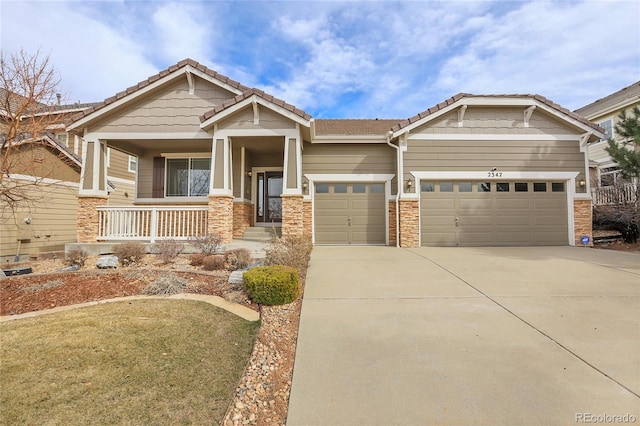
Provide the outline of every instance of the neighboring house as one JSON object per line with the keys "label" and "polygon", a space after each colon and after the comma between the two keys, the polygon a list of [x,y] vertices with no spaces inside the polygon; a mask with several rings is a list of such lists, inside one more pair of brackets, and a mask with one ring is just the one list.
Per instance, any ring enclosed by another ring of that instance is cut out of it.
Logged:
{"label": "neighboring house", "polygon": [[[78,114],[66,125],[70,135],[82,141],[83,171],[79,189],[78,242],[183,238],[216,231],[226,241],[243,236],[248,227],[281,227],[282,235],[310,235],[315,244],[369,244],[411,247],[434,245],[574,245],[591,232],[591,200],[587,190],[587,144],[603,138],[602,128],[539,95],[457,95],[406,120],[349,120],[315,119],[305,112],[256,88],[252,90],[188,58]],[[106,154],[109,147],[138,156],[134,207],[121,207],[107,198]]]}
{"label": "neighboring house", "polygon": [[616,134],[615,127],[619,120],[619,115],[623,110],[630,114],[633,106],[640,106],[640,82],[636,82],[616,92],[576,110],[576,113],[601,126],[605,131],[603,138],[588,145],[588,151],[590,163],[590,184],[594,204],[598,205],[607,204],[632,203],[635,191],[630,183],[621,182],[620,169],[618,165],[606,151],[609,139],[620,140],[620,136]]}
{"label": "neighboring house", "polygon": [[[8,182],[15,187],[20,187],[29,194],[30,201],[15,211],[5,205],[1,206],[0,215],[0,259],[11,260],[16,257],[63,250],[66,243],[75,242],[77,237],[78,187],[81,169],[81,146],[67,136],[64,122],[71,115],[94,105],[77,103],[72,105],[39,105],[39,111],[34,114],[35,118],[46,116],[46,133],[34,139],[26,135],[12,146],[12,165],[9,170]],[[111,157],[112,166],[107,168],[109,184],[107,187],[110,199],[114,202],[123,205],[132,201],[126,197],[134,192],[135,161],[133,172],[128,171],[130,160],[127,154],[114,151]],[[9,96],[5,89],[0,89],[0,97],[6,106],[5,99],[16,102],[21,101],[17,95]],[[5,117],[0,113],[0,135],[4,135],[7,130]]]}

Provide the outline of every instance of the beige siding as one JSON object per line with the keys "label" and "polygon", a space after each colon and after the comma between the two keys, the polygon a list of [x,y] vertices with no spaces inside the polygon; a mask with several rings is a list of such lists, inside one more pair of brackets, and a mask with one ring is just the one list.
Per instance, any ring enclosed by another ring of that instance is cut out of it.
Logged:
{"label": "beige siding", "polygon": [[186,77],[178,79],[175,83],[164,88],[160,91],[149,94],[129,107],[112,113],[100,122],[92,125],[90,129],[94,132],[188,132],[201,130],[199,116],[221,103],[234,97],[234,94],[194,76],[195,86],[195,91],[193,95],[189,94],[189,86]]}
{"label": "beige siding", "polygon": [[46,145],[34,144],[30,144],[12,150],[8,159],[9,163],[8,169],[13,174],[19,174],[63,181],[79,182],[79,172],[64,162],[58,155],[57,151],[53,151]]}
{"label": "beige siding", "polygon": [[[51,185],[44,185],[31,191],[36,200],[33,208],[19,210],[15,218],[7,217],[0,218],[0,256],[15,256],[17,251],[17,240],[19,233],[21,237],[29,237],[30,241],[21,243],[20,254],[25,255],[42,252],[64,250],[64,243],[76,242],[76,234],[78,202],[77,195],[78,189],[77,184],[73,186]],[[31,220],[31,225],[25,225],[23,219],[28,216]],[[20,224],[20,231],[16,223]]]}
{"label": "beige siding", "polygon": [[500,171],[573,171],[581,173],[576,180],[584,179],[585,164],[584,153],[580,152],[578,141],[461,141],[413,140],[409,143],[409,148],[404,154],[404,180],[410,179],[410,171],[486,171],[496,166]]}
{"label": "beige siding", "polygon": [[342,174],[362,174],[366,173],[389,174],[395,173],[396,151],[385,144],[313,144],[305,143],[302,155],[303,174],[329,173]]}
{"label": "beige siding", "polygon": [[124,206],[133,205],[135,198],[135,184],[127,184],[120,182],[114,182],[116,189],[109,194],[108,205],[111,206]]}
{"label": "beige siding", "polygon": [[458,113],[457,109],[434,120],[412,131],[412,134],[420,133],[435,134],[516,134],[549,134],[553,135],[564,134],[571,134],[575,132],[552,117],[538,110],[534,111],[529,121],[529,127],[524,127],[524,115],[525,107],[512,108],[480,107],[469,106],[464,115],[463,127],[458,126]]}
{"label": "beige siding", "polygon": [[247,106],[246,108],[222,120],[218,124],[218,129],[222,130],[225,129],[295,129],[296,123],[289,119],[269,109],[262,106],[258,106],[259,112],[259,124],[254,124],[254,115],[252,106]]}
{"label": "beige siding", "polygon": [[608,146],[608,142],[598,142],[589,146],[589,159],[600,162],[605,161],[603,162],[611,161],[611,158],[608,152],[605,151]]}
{"label": "beige siding", "polygon": [[137,198],[152,198],[153,192],[152,193],[153,187],[153,153],[148,153],[147,155],[138,158],[138,177]]}
{"label": "beige siding", "polygon": [[107,170],[108,177],[115,177],[123,179],[132,180],[135,178],[135,173],[128,171],[129,154],[127,154],[114,148],[111,148],[110,153],[110,159],[109,166]]}

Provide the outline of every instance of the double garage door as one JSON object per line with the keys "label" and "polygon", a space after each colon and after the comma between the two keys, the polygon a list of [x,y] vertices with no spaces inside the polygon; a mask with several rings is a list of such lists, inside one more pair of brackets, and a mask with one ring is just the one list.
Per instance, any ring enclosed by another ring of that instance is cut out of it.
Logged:
{"label": "double garage door", "polygon": [[485,182],[471,181],[436,181],[428,182],[422,181],[420,187],[421,240],[423,246],[518,246],[541,245],[568,245],[568,224],[566,182],[538,181]]}
{"label": "double garage door", "polygon": [[314,204],[314,216],[315,244],[334,244],[343,245],[350,244],[371,245],[386,244],[385,188],[383,183],[335,182],[337,183],[315,183]]}

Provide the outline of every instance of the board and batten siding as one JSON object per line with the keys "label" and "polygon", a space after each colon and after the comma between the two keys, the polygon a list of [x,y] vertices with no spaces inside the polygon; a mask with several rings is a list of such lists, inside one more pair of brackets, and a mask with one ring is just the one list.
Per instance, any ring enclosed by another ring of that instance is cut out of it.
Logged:
{"label": "board and batten siding", "polygon": [[234,94],[199,78],[194,76],[195,86],[194,94],[189,94],[189,87],[186,77],[180,79],[175,83],[155,92],[146,95],[131,106],[114,112],[91,126],[92,132],[164,132],[193,132],[201,130],[199,116],[217,105],[234,97]]}
{"label": "board and batten siding", "polygon": [[[72,183],[43,185],[36,189],[32,187],[30,191],[37,200],[32,208],[28,210],[19,210],[16,215],[17,221],[23,232],[30,236],[30,242],[21,242],[20,254],[25,255],[51,251],[62,251],[66,243],[76,242],[77,237],[78,191],[77,181]],[[16,255],[19,232],[18,226],[12,218],[4,217],[0,221],[0,257]],[[31,218],[31,224],[25,225],[23,221],[25,217]]]}
{"label": "board and batten siding", "polygon": [[259,105],[258,112],[259,124],[254,124],[254,116],[253,107],[249,106],[222,120],[217,125],[218,130],[237,129],[296,129],[296,123],[289,119],[269,109]]}

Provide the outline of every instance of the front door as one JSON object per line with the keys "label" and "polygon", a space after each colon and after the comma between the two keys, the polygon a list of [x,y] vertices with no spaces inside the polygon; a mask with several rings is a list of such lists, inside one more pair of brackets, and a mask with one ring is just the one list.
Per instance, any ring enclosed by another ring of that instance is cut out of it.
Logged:
{"label": "front door", "polygon": [[283,188],[283,174],[280,170],[276,172],[262,172],[257,174],[257,187],[256,222],[263,223],[282,222],[282,201],[281,196]]}

